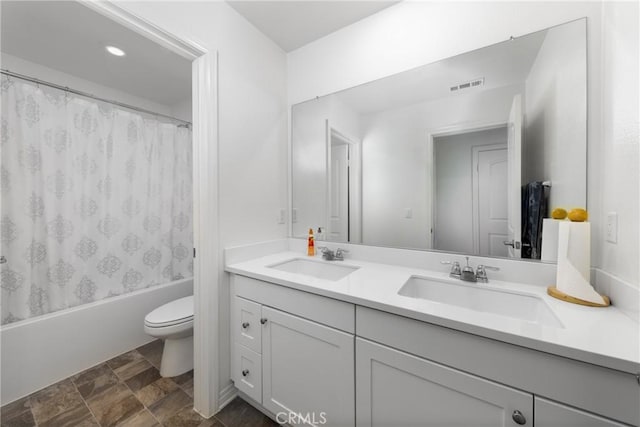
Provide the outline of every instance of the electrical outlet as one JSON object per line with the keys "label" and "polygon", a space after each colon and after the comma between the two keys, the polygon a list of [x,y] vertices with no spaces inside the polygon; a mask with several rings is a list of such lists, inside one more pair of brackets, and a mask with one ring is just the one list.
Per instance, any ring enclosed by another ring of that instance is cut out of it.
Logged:
{"label": "electrical outlet", "polygon": [[279,211],[278,220],[278,224],[284,224],[286,220],[286,214],[285,209],[280,209]]}
{"label": "electrical outlet", "polygon": [[611,243],[617,243],[618,225],[618,217],[617,212],[608,212],[606,216],[606,240]]}

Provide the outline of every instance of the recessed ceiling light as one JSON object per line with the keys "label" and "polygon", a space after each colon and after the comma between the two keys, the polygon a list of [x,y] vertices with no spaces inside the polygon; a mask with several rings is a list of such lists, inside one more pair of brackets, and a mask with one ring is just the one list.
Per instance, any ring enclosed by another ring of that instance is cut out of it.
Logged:
{"label": "recessed ceiling light", "polygon": [[126,55],[126,53],[121,49],[117,47],[113,46],[106,46],[106,50],[112,55],[121,57]]}

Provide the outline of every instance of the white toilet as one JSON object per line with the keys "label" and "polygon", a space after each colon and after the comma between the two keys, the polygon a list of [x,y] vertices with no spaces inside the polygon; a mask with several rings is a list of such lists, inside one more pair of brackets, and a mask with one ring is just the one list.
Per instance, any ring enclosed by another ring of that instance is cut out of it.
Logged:
{"label": "white toilet", "polygon": [[192,295],[169,302],[152,311],[145,317],[144,328],[146,334],[164,340],[164,348],[162,357],[160,373],[162,377],[173,377],[184,373],[192,369],[194,365],[193,354],[193,332],[194,300]]}

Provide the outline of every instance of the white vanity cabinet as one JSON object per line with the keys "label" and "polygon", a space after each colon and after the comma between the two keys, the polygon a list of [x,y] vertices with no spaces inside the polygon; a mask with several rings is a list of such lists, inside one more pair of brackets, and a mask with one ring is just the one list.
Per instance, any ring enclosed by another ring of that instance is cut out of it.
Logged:
{"label": "white vanity cabinet", "polygon": [[289,423],[306,425],[314,422],[331,426],[353,426],[355,422],[354,325],[354,305],[277,286],[241,276],[233,276],[232,317],[232,378],[237,388],[262,406],[282,421],[291,413],[300,418],[288,419]]}
{"label": "white vanity cabinet", "polygon": [[[356,385],[358,425],[385,425],[374,418],[372,423],[366,421],[377,415],[402,420],[408,410],[411,417],[417,417],[431,405],[429,398],[416,398],[416,393],[428,393],[438,396],[436,405],[444,412],[461,411],[467,404],[472,412],[483,413],[485,405],[494,405],[501,422],[453,422],[449,425],[483,425],[518,426],[518,418],[512,416],[516,410],[523,414],[527,426],[546,427],[571,427],[640,425],[640,386],[635,375],[581,362],[471,334],[368,308],[357,306]],[[389,408],[375,407],[390,403],[400,406]],[[384,382],[394,389],[389,391],[383,389]],[[384,404],[380,403],[383,396],[389,397]],[[432,425],[424,420],[419,425]]]}
{"label": "white vanity cabinet", "polygon": [[293,413],[327,426],[458,426],[615,427],[640,425],[640,386],[636,375],[501,341],[498,336],[490,338],[363,306],[232,273],[232,378],[237,388],[272,414]]}
{"label": "white vanity cabinet", "polygon": [[533,395],[525,393],[388,347],[357,338],[356,343],[356,389],[357,425],[362,427],[379,426],[488,426],[495,427],[523,425],[533,426]]}

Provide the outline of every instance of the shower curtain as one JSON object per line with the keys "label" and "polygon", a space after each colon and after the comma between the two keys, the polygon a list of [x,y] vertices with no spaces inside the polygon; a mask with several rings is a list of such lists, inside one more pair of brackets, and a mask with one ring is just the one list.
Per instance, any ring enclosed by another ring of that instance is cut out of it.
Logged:
{"label": "shower curtain", "polygon": [[7,261],[0,270],[2,324],[8,323],[160,284],[192,275],[192,166],[190,130],[145,114],[2,75],[0,115],[1,252]]}

